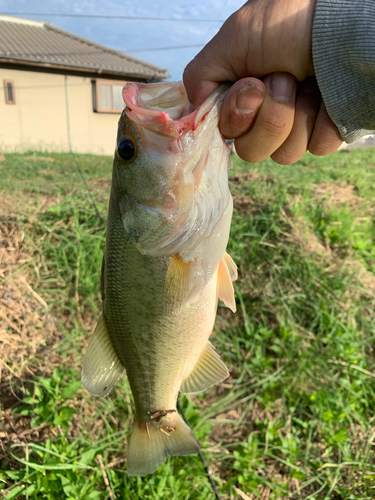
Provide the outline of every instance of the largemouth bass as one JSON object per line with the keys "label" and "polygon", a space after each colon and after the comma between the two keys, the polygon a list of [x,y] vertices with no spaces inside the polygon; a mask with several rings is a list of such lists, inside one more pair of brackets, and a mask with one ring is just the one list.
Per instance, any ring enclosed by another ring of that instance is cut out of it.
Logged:
{"label": "largemouth bass", "polygon": [[228,170],[231,166],[229,150],[218,129],[220,107],[227,87],[222,86],[197,109],[192,112],[183,83],[129,83],[124,87],[123,96],[126,106],[119,121],[116,152],[114,158],[105,252],[103,260],[101,282],[103,311],[85,354],[82,374],[83,386],[93,395],[106,396],[126,369],[135,404],[134,422],[129,441],[127,461],[129,475],[144,475],[154,472],[168,455],[188,455],[199,452],[199,444],[176,410],[177,393],[196,394],[229,377],[229,372],[210,342],[219,298],[235,312],[236,306],[232,281],[237,278],[236,265],[226,252],[232,213],[232,199],[228,186]]}

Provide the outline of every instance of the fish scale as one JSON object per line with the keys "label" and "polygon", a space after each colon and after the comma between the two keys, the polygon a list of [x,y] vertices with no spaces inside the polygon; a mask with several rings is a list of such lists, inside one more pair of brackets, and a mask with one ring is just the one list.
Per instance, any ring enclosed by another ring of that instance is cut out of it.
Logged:
{"label": "fish scale", "polygon": [[[232,282],[237,277],[236,266],[225,250],[228,241],[233,205],[228,187],[229,151],[218,130],[219,109],[226,89],[222,87],[195,111],[186,115],[189,105],[182,83],[128,84],[123,91],[126,107],[119,121],[118,146],[114,160],[106,242],[102,273],[103,311],[86,352],[82,372],[83,385],[93,394],[107,396],[125,369],[134,399],[135,413],[128,449],[128,474],[144,475],[154,472],[168,455],[187,455],[199,452],[199,444],[176,410],[178,391],[195,394],[225,379],[229,372],[210,342],[219,297],[235,312],[234,292]],[[168,115],[168,103],[173,103],[173,109]]]}
{"label": "fish scale", "polygon": [[[122,362],[127,369],[129,380],[136,403],[137,411],[145,416],[147,412],[162,408],[167,410],[169,401],[155,393],[150,397],[151,386],[161,386],[166,394],[170,394],[170,384],[167,370],[161,371],[159,364],[165,360],[159,361],[155,356],[155,350],[166,345],[171,346],[173,341],[166,337],[163,329],[158,327],[158,316],[162,318],[162,310],[163,304],[160,293],[155,292],[163,288],[167,265],[164,270],[154,259],[140,254],[132,244],[131,239],[125,233],[114,204],[108,223],[109,231],[106,247],[106,258],[111,264],[105,274],[105,300],[103,304],[103,310],[111,339]],[[145,380],[132,376],[138,364],[144,367]],[[183,362],[175,358],[171,366],[173,370]],[[127,279],[117,280],[120,269],[125,277],[127,273]],[[150,291],[148,297],[143,293],[146,288]],[[150,336],[150,324],[153,324],[153,334]],[[133,321],[128,320],[131,315]]]}

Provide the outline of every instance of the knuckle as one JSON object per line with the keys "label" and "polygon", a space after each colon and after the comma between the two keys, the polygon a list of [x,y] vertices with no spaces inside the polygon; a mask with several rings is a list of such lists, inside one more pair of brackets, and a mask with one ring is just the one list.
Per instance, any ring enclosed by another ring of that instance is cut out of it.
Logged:
{"label": "knuckle", "polygon": [[283,116],[279,116],[275,115],[266,118],[263,120],[262,127],[269,136],[278,136],[282,133],[283,133],[286,127],[287,122]]}

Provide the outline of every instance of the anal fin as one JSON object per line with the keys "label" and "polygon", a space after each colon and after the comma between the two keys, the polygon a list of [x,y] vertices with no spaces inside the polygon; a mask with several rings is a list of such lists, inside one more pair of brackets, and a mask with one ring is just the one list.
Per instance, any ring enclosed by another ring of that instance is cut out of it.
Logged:
{"label": "anal fin", "polygon": [[196,394],[203,391],[212,386],[221,382],[229,376],[229,372],[226,366],[220,358],[212,344],[209,341],[206,347],[199,359],[191,374],[183,381],[180,391],[186,394]]}
{"label": "anal fin", "polygon": [[218,298],[222,300],[226,306],[230,308],[234,312],[236,312],[236,304],[234,294],[234,288],[231,282],[236,280],[238,276],[237,273],[237,266],[227,252],[224,256],[220,262],[218,272],[218,277],[217,290]]}
{"label": "anal fin", "polygon": [[82,370],[82,382],[85,389],[93,395],[98,396],[106,396],[112,389],[123,373],[124,367],[117,355],[108,332],[107,326],[103,314],[102,314],[95,329],[85,354]]}

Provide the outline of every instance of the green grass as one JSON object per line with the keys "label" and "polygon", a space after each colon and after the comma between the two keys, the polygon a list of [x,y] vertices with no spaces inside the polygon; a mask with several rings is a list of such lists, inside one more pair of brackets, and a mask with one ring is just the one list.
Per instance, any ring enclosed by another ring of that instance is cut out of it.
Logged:
{"label": "green grass", "polygon": [[[4,162],[0,163],[0,178],[1,180],[0,189],[4,190],[9,193],[38,194],[60,194],[65,195],[80,188],[82,184],[82,180],[77,170],[73,159],[70,153],[62,153],[56,154],[52,153],[30,152],[23,154],[7,154]],[[85,176],[92,180],[106,178],[110,177],[112,168],[111,167],[112,162],[110,158],[105,156],[87,155],[80,155],[82,170]]]}
{"label": "green grass", "polygon": [[[238,311],[235,315],[220,307],[212,340],[233,375],[227,383],[190,400],[182,396],[181,402],[197,436],[223,499],[239,499],[242,492],[252,498],[275,499],[375,499],[374,424],[375,359],[374,354],[375,242],[375,150],[369,148],[337,153],[321,159],[308,155],[296,165],[282,167],[269,160],[252,166],[236,158],[231,183],[235,207],[228,251],[239,267],[236,295]],[[100,305],[99,285],[105,230],[92,205],[70,155],[47,154],[54,162],[40,159],[41,153],[22,155],[8,155],[0,167],[1,188],[7,199],[22,200],[17,226],[25,231],[25,244],[34,257],[29,266],[34,288],[46,301],[58,324],[58,344],[50,339],[31,361],[35,376],[22,373],[8,382],[4,392],[13,390],[20,400],[10,414],[16,426],[20,415],[31,429],[45,425],[38,439],[9,440],[9,454],[1,459],[0,491],[5,499],[90,499],[131,498],[203,500],[214,496],[198,456],[168,459],[156,473],[143,479],[126,476],[126,439],[132,420],[132,398],[126,379],[121,381],[108,399],[91,398],[80,386],[80,369],[84,340],[98,318]],[[78,157],[105,220],[111,158],[82,155]],[[11,435],[7,419],[3,419],[4,435]],[[9,358],[5,361],[17,371]]]}

